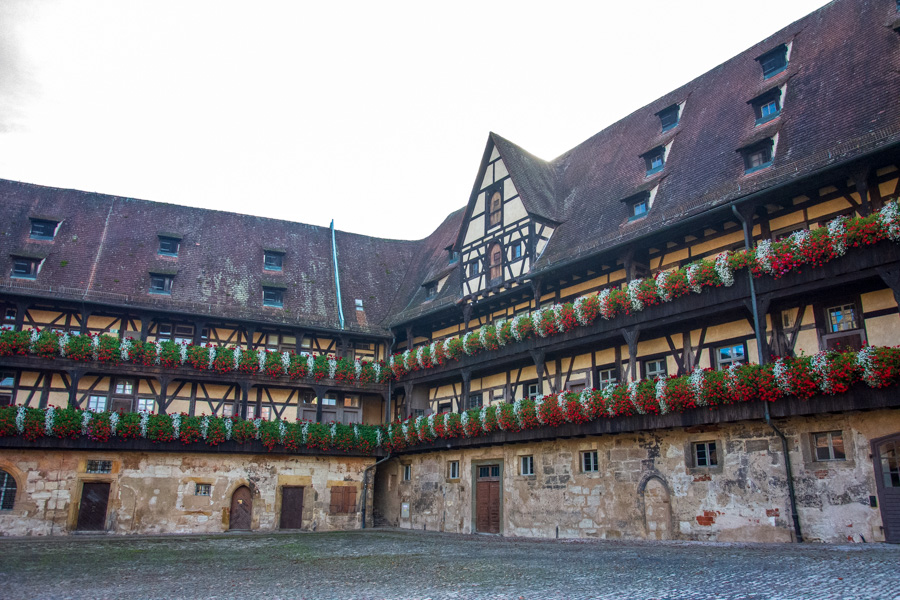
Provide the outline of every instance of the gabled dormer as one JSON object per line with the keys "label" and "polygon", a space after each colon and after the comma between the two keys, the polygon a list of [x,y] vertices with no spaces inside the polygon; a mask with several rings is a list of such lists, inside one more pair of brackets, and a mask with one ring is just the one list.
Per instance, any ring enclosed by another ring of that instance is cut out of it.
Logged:
{"label": "gabled dormer", "polygon": [[462,296],[467,297],[482,295],[519,284],[517,280],[527,273],[548,242],[557,223],[551,214],[554,203],[553,192],[553,173],[550,165],[495,134],[491,134],[474,184],[458,239],[452,251],[458,251],[462,272]]}

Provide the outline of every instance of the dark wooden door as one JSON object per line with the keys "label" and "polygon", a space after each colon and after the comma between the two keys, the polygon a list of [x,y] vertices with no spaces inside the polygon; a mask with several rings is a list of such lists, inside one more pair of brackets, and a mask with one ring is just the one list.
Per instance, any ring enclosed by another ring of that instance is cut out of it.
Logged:
{"label": "dark wooden door", "polygon": [[249,530],[251,527],[252,511],[252,501],[250,489],[246,486],[242,486],[235,491],[232,497],[229,528],[233,530]]}
{"label": "dark wooden door", "polygon": [[879,501],[886,541],[890,543],[900,543],[900,434],[873,441],[873,455]]}
{"label": "dark wooden door", "polygon": [[83,487],[76,528],[85,531],[101,531],[106,529],[106,517],[110,487],[110,483],[92,482],[84,482]]}
{"label": "dark wooden door", "polygon": [[284,486],[282,489],[282,497],[280,521],[280,529],[300,529],[302,525],[303,495],[304,491],[304,487],[298,486]]}
{"label": "dark wooden door", "polygon": [[484,533],[500,533],[500,469],[499,465],[477,466],[476,495],[476,531]]}

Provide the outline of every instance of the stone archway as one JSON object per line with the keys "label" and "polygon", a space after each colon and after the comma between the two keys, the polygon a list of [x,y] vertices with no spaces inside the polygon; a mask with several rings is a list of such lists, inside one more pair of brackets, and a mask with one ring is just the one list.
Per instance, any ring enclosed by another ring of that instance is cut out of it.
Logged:
{"label": "stone archway", "polygon": [[672,525],[672,514],[669,488],[664,478],[659,473],[651,472],[644,476],[639,486],[638,491],[643,516],[645,539],[668,540],[673,538]]}

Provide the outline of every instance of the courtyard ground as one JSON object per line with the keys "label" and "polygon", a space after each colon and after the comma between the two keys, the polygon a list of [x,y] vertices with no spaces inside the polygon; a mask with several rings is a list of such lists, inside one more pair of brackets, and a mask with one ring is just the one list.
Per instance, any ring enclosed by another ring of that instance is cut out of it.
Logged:
{"label": "courtyard ground", "polygon": [[770,600],[783,599],[900,599],[900,546],[865,544],[837,546],[823,545],[722,544],[712,543],[531,540],[391,530],[326,533],[227,534],[212,536],[118,537],[80,536],[46,539],[0,539],[0,597],[8,599],[126,598],[205,599],[466,599],[473,598],[527,600],[598,598],[611,600],[718,599]]}

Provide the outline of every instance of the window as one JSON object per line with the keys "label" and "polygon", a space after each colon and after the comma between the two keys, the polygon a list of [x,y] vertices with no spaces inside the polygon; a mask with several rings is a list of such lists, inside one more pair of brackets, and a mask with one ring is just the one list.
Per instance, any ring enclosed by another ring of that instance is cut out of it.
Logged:
{"label": "window", "polygon": [[343,406],[346,408],[360,408],[360,399],[358,395],[349,395],[349,394],[344,397]]}
{"label": "window", "polygon": [[815,458],[816,461],[829,461],[846,460],[846,455],[842,435],[842,431],[828,431],[830,432],[815,433],[812,435]]}
{"label": "window", "polygon": [[133,394],[133,380],[120,380],[116,382],[115,393],[118,394]]}
{"label": "window", "polygon": [[449,264],[453,264],[459,261],[460,254],[452,249],[452,246],[451,248],[447,248],[449,256]]}
{"label": "window", "polygon": [[487,466],[478,466],[478,478],[498,478],[500,475],[500,469],[499,465],[491,465]]}
{"label": "window", "polygon": [[502,220],[502,194],[500,190],[496,190],[491,194],[490,205],[489,227],[493,227],[500,224]]}
{"label": "window", "polygon": [[[266,406],[261,408],[260,411],[259,418],[266,421],[271,420],[271,408]],[[247,410],[247,420],[253,419],[257,418],[256,407],[252,405],[248,405]]]}
{"label": "window", "polygon": [[675,127],[679,123],[680,111],[680,107],[678,104],[674,104],[655,114],[660,118],[661,127],[663,132],[667,131]]}
{"label": "window", "polygon": [[475,277],[479,275],[480,271],[480,263],[477,259],[469,265],[469,277]]}
{"label": "window", "polygon": [[271,307],[283,307],[283,290],[274,288],[263,288],[263,305]]}
{"label": "window", "polygon": [[14,507],[15,498],[17,490],[16,480],[9,474],[5,471],[0,470],[0,510],[12,510]]}
{"label": "window", "polygon": [[520,474],[523,476],[534,476],[534,460],[533,456],[529,455],[527,456],[520,456]]}
{"label": "window", "polygon": [[697,442],[692,444],[693,464],[694,467],[714,467],[718,465],[716,446],[716,442],[712,441],[706,442]]}
{"label": "window", "polygon": [[607,368],[598,370],[597,383],[597,389],[602,390],[609,388],[617,384],[617,369],[613,368]]}
{"label": "window", "polygon": [[665,148],[661,146],[650,151],[643,155],[646,167],[646,175],[648,176],[658,172],[664,168],[665,156]]}
{"label": "window", "polygon": [[654,379],[658,377],[665,377],[667,374],[667,364],[665,359],[659,359],[655,360],[649,360],[644,362],[645,374],[645,378],[650,379]]}
{"label": "window", "polygon": [[164,256],[177,257],[178,255],[180,244],[180,239],[175,237],[159,236],[159,243],[158,254]]}
{"label": "window", "polygon": [[459,479],[459,461],[448,461],[448,479]]}
{"label": "window", "polygon": [[522,257],[523,253],[523,246],[522,242],[518,242],[512,246],[511,251],[511,255],[512,259],[517,259]]}
{"label": "window", "polygon": [[494,244],[490,246],[489,253],[490,279],[494,280],[502,278],[502,250],[500,244]]}
{"label": "window", "polygon": [[644,217],[649,212],[651,205],[651,191],[646,191],[634,195],[621,200],[628,205],[629,221],[638,219]]}
{"label": "window", "polygon": [[432,299],[437,293],[437,282],[431,283],[425,286],[426,290],[426,300]]}
{"label": "window", "polygon": [[596,450],[581,452],[581,459],[582,471],[583,473],[596,472],[598,471],[598,451]]}
{"label": "window", "polygon": [[411,465],[406,464],[408,465],[403,465],[403,481],[410,481],[411,479]]}
{"label": "window", "polygon": [[330,511],[331,514],[348,514],[356,512],[356,500],[357,490],[355,486],[333,486],[329,489],[331,490]]}
{"label": "window", "polygon": [[481,393],[469,394],[467,408],[469,409],[474,408],[478,408],[483,406],[483,396]]}
{"label": "window", "polygon": [[102,412],[106,410],[107,397],[105,396],[93,395],[89,397],[88,410],[95,412]]}
{"label": "window", "polygon": [[13,257],[13,265],[11,275],[12,278],[35,279],[40,269],[41,259],[18,257]]}
{"label": "window", "polygon": [[31,219],[30,239],[49,240],[54,239],[58,223],[57,221],[42,219]]}
{"label": "window", "polygon": [[787,52],[788,48],[786,44],[782,44],[772,50],[762,55],[756,59],[761,66],[764,78],[768,78],[784,70],[787,64]]}
{"label": "window", "polygon": [[769,166],[772,164],[773,156],[773,143],[772,139],[766,139],[761,142],[748,147],[741,151],[744,159],[745,173],[751,173]]}
{"label": "window", "polygon": [[112,467],[112,462],[108,460],[87,460],[86,473],[102,474],[111,473]]}
{"label": "window", "polygon": [[767,122],[779,115],[781,110],[781,88],[775,88],[753,99],[749,102],[754,110],[757,125]]}
{"label": "window", "polygon": [[264,250],[264,269],[271,271],[282,271],[284,253],[272,250]]}
{"label": "window", "polygon": [[150,287],[149,292],[153,294],[158,294],[169,295],[171,294],[174,277],[173,275],[156,274],[150,274]]}
{"label": "window", "polygon": [[14,386],[15,378],[15,373],[8,371],[0,372],[0,387],[10,388]]}
{"label": "window", "polygon": [[140,398],[138,401],[138,412],[153,412],[155,404],[155,399],[149,398]]}
{"label": "window", "polygon": [[8,321],[15,321],[17,314],[17,309],[15,308],[7,308],[5,311],[5,320]]}
{"label": "window", "polygon": [[356,311],[364,311],[363,300],[361,299],[355,299],[355,307]]}
{"label": "window", "polygon": [[719,368],[725,368],[732,365],[742,364],[746,363],[746,350],[743,344],[721,347],[716,350],[716,362]]}
{"label": "window", "polygon": [[211,496],[211,484],[195,483],[195,490],[194,495],[199,496]]}
{"label": "window", "polygon": [[535,398],[541,395],[541,389],[539,383],[530,383],[525,385],[526,395],[527,398]]}
{"label": "window", "polygon": [[452,411],[452,403],[448,402],[438,404],[437,410],[437,414],[448,413]]}
{"label": "window", "polygon": [[222,406],[222,416],[227,418],[234,416],[234,408],[233,404],[227,403]]}
{"label": "window", "polygon": [[853,330],[858,328],[856,313],[856,308],[854,304],[848,304],[828,308],[827,310],[829,331],[833,333],[836,332]]}

